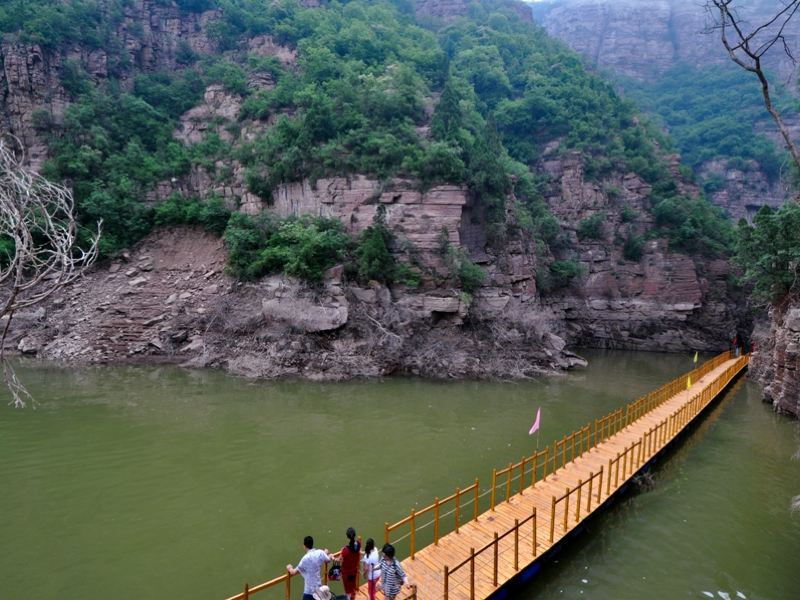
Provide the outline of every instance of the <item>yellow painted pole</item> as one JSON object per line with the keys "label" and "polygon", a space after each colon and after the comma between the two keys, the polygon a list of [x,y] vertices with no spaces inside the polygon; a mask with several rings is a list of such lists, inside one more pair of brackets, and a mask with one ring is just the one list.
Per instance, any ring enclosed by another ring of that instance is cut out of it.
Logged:
{"label": "yellow painted pole", "polygon": [[473,546],[470,550],[470,600],[474,600],[475,596],[475,550]]}
{"label": "yellow painted pole", "polygon": [[496,511],[495,510],[496,492],[496,486],[497,472],[496,468],[493,468],[492,475],[492,485],[490,497],[491,498],[490,503],[490,507],[492,512]]}
{"label": "yellow painted pole", "polygon": [[473,521],[477,522],[478,518],[479,508],[479,481],[477,477],[475,480],[474,487],[473,514]]}
{"label": "yellow painted pole", "polygon": [[414,561],[416,541],[415,539],[416,529],[416,513],[414,508],[412,507],[410,517],[410,558]]}
{"label": "yellow painted pole", "polygon": [[455,533],[458,534],[459,532],[460,510],[460,488],[456,488],[455,501]]}
{"label": "yellow painted pole", "polygon": [[493,565],[493,586],[496,587],[498,586],[498,564],[499,560],[498,553],[498,547],[499,543],[498,536],[498,532],[496,531],[494,532],[493,551],[493,555],[494,560]]}
{"label": "yellow painted pole", "polygon": [[434,503],[434,545],[438,546],[440,526],[439,520],[440,518],[440,510],[439,499],[440,498],[436,497]]}

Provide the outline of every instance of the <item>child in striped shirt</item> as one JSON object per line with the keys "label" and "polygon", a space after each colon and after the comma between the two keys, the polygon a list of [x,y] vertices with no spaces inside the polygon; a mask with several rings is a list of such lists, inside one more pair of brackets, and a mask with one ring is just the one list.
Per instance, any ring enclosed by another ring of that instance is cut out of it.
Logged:
{"label": "child in striped shirt", "polygon": [[407,576],[399,562],[395,558],[395,548],[390,544],[385,544],[381,550],[384,556],[380,563],[381,575],[381,587],[387,600],[394,600],[401,590],[402,585],[409,585]]}

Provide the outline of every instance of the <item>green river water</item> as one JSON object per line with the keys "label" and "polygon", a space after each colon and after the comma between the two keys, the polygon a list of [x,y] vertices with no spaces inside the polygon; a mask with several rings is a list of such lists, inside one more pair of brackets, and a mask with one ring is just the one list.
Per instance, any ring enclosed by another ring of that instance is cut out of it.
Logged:
{"label": "green river water", "polygon": [[[347,525],[379,540],[384,520],[393,521],[478,478],[487,482],[493,466],[502,466],[534,450],[537,438],[526,435],[538,406],[543,407],[540,447],[693,367],[688,356],[617,352],[584,352],[591,366],[563,377],[523,383],[441,382],[407,379],[326,384],[303,382],[251,382],[211,371],[189,371],[171,367],[63,368],[26,363],[18,371],[38,401],[35,409],[14,410],[0,398],[0,599],[75,600],[221,599],[281,573],[285,563],[299,560],[303,535],[310,533],[332,551],[342,546]],[[740,381],[654,472],[652,487],[629,493],[597,518],[528,586],[515,592],[514,598],[670,599],[703,597],[790,600],[800,598],[800,513],[790,512],[791,497],[800,493],[800,428],[762,404],[755,384]],[[263,593],[254,598],[281,598],[281,594]]]}

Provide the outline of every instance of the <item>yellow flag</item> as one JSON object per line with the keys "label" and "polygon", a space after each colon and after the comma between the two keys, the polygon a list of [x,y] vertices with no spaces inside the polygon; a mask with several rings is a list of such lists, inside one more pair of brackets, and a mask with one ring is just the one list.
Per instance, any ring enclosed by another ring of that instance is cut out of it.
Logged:
{"label": "yellow flag", "polygon": [[698,361],[698,353],[696,350],[694,357],[694,363],[696,364]]}
{"label": "yellow flag", "polygon": [[692,384],[690,375],[688,378],[687,376],[687,388],[685,389],[689,390],[690,389]]}

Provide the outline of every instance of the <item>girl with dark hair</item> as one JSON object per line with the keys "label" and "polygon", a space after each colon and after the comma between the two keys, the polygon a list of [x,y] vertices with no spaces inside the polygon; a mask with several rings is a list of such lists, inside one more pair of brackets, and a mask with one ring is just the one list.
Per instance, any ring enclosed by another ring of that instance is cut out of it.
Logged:
{"label": "girl with dark hair", "polygon": [[356,533],[353,527],[349,527],[346,532],[346,536],[348,539],[348,544],[342,548],[341,555],[341,565],[342,577],[345,593],[351,600],[355,600],[357,589],[357,576],[360,557],[360,543],[356,539]]}
{"label": "girl with dark hair", "polygon": [[368,590],[369,600],[376,600],[377,584],[381,577],[380,556],[378,551],[372,538],[367,538],[364,548],[364,556],[362,560],[363,564],[364,576],[368,584]]}
{"label": "girl with dark hair", "polygon": [[387,543],[383,546],[382,551],[384,557],[380,562],[382,578],[380,586],[384,593],[386,600],[394,600],[399,593],[403,585],[410,586],[407,576],[400,563],[395,557],[395,550],[393,546]]}

